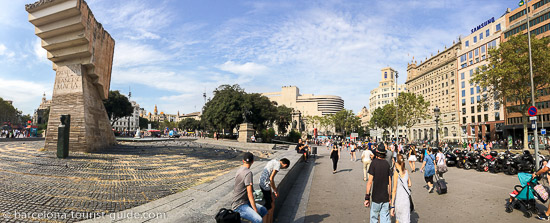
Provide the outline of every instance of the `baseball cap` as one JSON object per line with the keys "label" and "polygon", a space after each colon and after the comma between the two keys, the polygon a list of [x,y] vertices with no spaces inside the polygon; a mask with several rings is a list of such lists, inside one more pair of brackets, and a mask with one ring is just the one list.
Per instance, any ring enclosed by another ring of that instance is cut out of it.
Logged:
{"label": "baseball cap", "polygon": [[248,163],[252,162],[254,161],[254,157],[252,153],[248,152],[246,152],[243,157],[243,160],[247,162]]}

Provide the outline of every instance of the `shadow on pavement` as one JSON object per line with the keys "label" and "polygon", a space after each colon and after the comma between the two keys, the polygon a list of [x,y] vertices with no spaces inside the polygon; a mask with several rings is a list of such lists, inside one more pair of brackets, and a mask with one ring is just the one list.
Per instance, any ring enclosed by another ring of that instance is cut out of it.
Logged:
{"label": "shadow on pavement", "polygon": [[325,214],[321,215],[315,214],[316,215],[311,215],[303,217],[297,220],[296,222],[314,223],[324,222],[323,221],[324,219],[330,216],[329,214]]}
{"label": "shadow on pavement", "polygon": [[344,169],[336,171],[336,173],[343,172],[350,172],[353,170],[351,169]]}
{"label": "shadow on pavement", "polygon": [[419,218],[420,218],[417,212],[415,211],[410,214],[410,219],[412,223],[416,223],[419,222]]}

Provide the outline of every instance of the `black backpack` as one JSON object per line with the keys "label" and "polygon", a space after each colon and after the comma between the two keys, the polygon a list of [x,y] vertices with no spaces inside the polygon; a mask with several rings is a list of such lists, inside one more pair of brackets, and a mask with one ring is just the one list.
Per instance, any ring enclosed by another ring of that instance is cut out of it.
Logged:
{"label": "black backpack", "polygon": [[229,209],[221,208],[218,213],[215,217],[216,222],[219,223],[241,223],[241,218],[239,213]]}

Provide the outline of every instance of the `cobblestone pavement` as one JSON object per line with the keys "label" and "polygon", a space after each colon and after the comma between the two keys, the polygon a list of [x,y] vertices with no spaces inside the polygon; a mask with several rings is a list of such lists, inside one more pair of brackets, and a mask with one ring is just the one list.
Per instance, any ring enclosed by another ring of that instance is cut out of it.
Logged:
{"label": "cobblestone pavement", "polygon": [[108,214],[131,208],[186,189],[219,176],[240,165],[240,151],[229,149],[182,141],[143,143],[124,143],[106,152],[98,153],[84,153],[70,152],[68,159],[57,159],[54,151],[43,151],[44,141],[36,142],[8,142],[0,143],[0,222],[73,222],[102,214]]}

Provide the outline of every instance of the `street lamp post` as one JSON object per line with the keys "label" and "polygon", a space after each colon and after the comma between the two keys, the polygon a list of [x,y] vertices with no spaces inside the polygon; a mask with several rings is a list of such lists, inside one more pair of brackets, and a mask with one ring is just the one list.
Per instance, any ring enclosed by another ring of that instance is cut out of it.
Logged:
{"label": "street lamp post", "polygon": [[[529,17],[528,12],[529,14],[528,2],[524,2],[527,21],[526,20],[527,26],[528,43],[529,55],[529,62],[530,74],[531,88],[531,92],[532,106],[535,106],[536,104],[534,96],[534,84],[533,79],[532,60],[531,49],[531,45],[530,36],[531,38],[530,31]],[[536,168],[538,171],[539,167],[539,155],[538,157],[539,151],[539,146],[537,129],[537,125],[535,124],[535,127],[533,132],[534,134],[535,154],[535,160]],[[536,123],[536,119],[535,122]]]}
{"label": "street lamp post", "polygon": [[436,125],[436,148],[440,147],[439,146],[439,141],[438,132],[439,134],[438,127],[439,117],[440,113],[440,109],[436,106],[434,109],[434,113]]}
{"label": "street lamp post", "polygon": [[398,125],[398,82],[397,84],[398,73],[399,72],[395,71],[395,87],[396,93],[395,97],[396,111],[396,128],[395,132],[396,140],[396,146],[397,146],[399,142]]}

